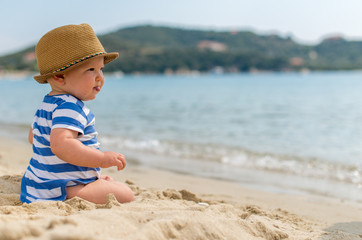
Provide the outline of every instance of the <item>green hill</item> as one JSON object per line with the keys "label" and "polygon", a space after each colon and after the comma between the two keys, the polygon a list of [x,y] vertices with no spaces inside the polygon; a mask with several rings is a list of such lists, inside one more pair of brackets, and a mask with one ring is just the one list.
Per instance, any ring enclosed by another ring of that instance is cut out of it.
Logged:
{"label": "green hill", "polygon": [[[116,51],[120,53],[120,58],[106,66],[106,71],[122,71],[126,73],[140,72],[147,73],[162,73],[166,71],[187,71],[191,70],[208,71],[218,68],[227,71],[244,71],[259,70],[274,71],[297,70],[306,68],[314,70],[362,69],[362,42],[352,41],[347,41],[341,38],[332,38],[324,40],[320,44],[313,46],[298,44],[290,38],[276,35],[259,35],[249,31],[232,32],[228,31],[206,31],[147,25],[123,28],[113,32],[99,36],[102,43],[107,51]],[[11,70],[37,70],[34,52],[34,45],[19,52],[5,56],[0,57],[0,69]]]}

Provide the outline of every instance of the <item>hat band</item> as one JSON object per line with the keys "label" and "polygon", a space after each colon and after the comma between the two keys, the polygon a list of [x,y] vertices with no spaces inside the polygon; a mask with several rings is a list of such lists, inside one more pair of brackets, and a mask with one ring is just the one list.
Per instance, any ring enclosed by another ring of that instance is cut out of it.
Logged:
{"label": "hat band", "polygon": [[56,73],[64,70],[76,64],[88,59],[99,55],[106,54],[106,52],[101,52],[93,54],[92,54],[84,57],[69,64],[65,66],[54,71],[53,73]]}

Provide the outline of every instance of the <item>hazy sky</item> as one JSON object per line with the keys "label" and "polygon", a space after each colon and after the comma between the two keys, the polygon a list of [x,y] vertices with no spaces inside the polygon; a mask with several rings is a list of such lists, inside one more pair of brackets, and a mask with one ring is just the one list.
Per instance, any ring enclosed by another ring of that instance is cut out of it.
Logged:
{"label": "hazy sky", "polygon": [[276,33],[283,36],[290,35],[296,40],[303,43],[316,43],[327,35],[341,35],[349,39],[362,39],[362,0],[218,0],[184,0],[180,1],[162,0],[71,0],[54,1],[44,0],[28,0],[8,1],[2,0],[0,4],[0,54],[10,53],[35,44],[43,34],[56,27],[69,24],[89,23],[94,29],[97,34],[109,32],[125,26],[148,23],[195,28],[214,29],[218,30],[229,29],[251,30],[258,33]]}

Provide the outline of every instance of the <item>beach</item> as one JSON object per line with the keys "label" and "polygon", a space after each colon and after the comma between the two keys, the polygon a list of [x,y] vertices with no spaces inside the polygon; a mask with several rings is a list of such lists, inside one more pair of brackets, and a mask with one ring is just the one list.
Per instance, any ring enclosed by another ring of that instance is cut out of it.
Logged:
{"label": "beach", "polygon": [[313,195],[298,195],[261,191],[244,187],[238,183],[175,173],[148,168],[141,165],[129,164],[124,171],[119,172],[112,168],[103,170],[103,174],[108,174],[116,180],[127,183],[135,193],[135,202],[120,205],[111,194],[104,205],[97,205],[78,198],[71,199],[64,202],[40,202],[29,204],[22,204],[19,199],[21,177],[32,154],[31,145],[22,140],[15,140],[2,137],[0,141],[0,239],[360,239],[362,235],[362,205],[357,202]]}

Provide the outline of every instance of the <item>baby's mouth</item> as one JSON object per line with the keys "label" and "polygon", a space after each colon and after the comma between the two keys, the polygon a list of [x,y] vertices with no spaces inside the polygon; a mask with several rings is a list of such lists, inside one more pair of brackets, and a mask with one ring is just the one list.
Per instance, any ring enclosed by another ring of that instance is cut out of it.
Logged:
{"label": "baby's mouth", "polygon": [[101,87],[97,86],[98,87],[94,87],[93,89],[98,92],[101,90]]}

